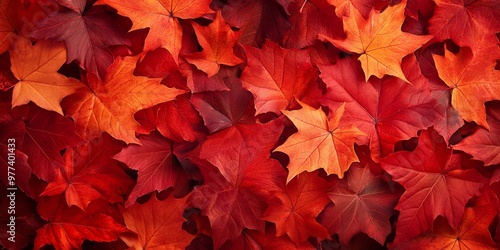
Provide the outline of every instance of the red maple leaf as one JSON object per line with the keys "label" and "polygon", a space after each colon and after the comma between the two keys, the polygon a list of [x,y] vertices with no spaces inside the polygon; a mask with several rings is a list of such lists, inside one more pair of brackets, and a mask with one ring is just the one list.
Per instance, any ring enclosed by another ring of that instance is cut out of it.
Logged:
{"label": "red maple leaf", "polygon": [[154,191],[162,191],[177,184],[180,178],[187,178],[186,174],[182,168],[176,161],[174,147],[172,141],[164,138],[156,132],[150,135],[140,136],[141,145],[130,145],[126,147],[119,153],[114,156],[114,158],[126,164],[132,169],[138,170],[138,178],[134,187],[129,195],[125,206],[129,207],[135,203],[137,198]]}
{"label": "red maple leaf", "polygon": [[427,111],[435,107],[435,100],[430,96],[427,80],[420,75],[418,65],[415,59],[409,56],[404,62],[404,72],[408,72],[407,77],[413,84],[409,84],[399,79],[390,77],[379,80],[373,78],[366,82],[359,62],[352,56],[338,61],[336,65],[328,66],[317,65],[321,72],[320,76],[327,85],[327,94],[318,98],[320,103],[329,107],[334,110],[345,102],[345,113],[341,122],[343,126],[354,124],[367,135],[368,140],[363,141],[362,144],[368,144],[373,158],[376,161],[392,152],[396,142],[408,139],[416,134],[419,129],[424,129],[433,124],[435,114]]}
{"label": "red maple leaf", "polygon": [[286,109],[293,105],[296,100],[300,100],[306,93],[308,86],[315,82],[317,75],[317,70],[309,62],[310,60],[307,51],[302,51],[294,49],[286,49],[280,48],[277,44],[266,41],[261,50],[247,45],[245,49],[247,56],[247,64],[240,78],[244,88],[248,89],[254,95],[256,114],[271,112],[279,114],[281,110]]}
{"label": "red maple leaf", "polygon": [[30,35],[38,39],[50,39],[58,41],[64,41],[68,50],[67,63],[77,60],[80,66],[87,71],[99,76],[103,79],[107,72],[107,68],[113,61],[114,57],[109,47],[112,45],[127,45],[131,42],[125,39],[125,35],[128,29],[123,26],[120,22],[119,16],[110,12],[101,6],[95,6],[87,7],[87,0],[78,0],[74,1],[62,0],[57,0],[58,3],[65,7],[59,11],[53,13],[43,20],[37,23]]}
{"label": "red maple leaf", "polygon": [[270,221],[276,224],[276,236],[280,236],[287,234],[294,243],[298,245],[304,242],[310,237],[316,237],[327,238],[328,234],[325,227],[315,220],[318,215],[329,201],[326,192],[330,186],[325,180],[318,176],[319,170],[311,173],[306,172],[299,175],[286,185],[282,190],[272,193],[274,199],[271,199],[262,219]]}
{"label": "red maple leaf", "polygon": [[401,194],[401,192],[385,180],[384,175],[376,173],[380,166],[371,160],[368,154],[358,154],[360,158],[360,163],[355,163],[350,168],[346,175],[345,179],[339,180],[333,185],[329,192],[329,196],[334,205],[326,207],[319,219],[322,224],[325,225],[331,234],[338,233],[341,243],[348,244],[352,237],[361,232],[365,233],[370,237],[383,245],[388,235],[391,231],[390,217],[395,214],[394,208]]}
{"label": "red maple leaf", "polygon": [[444,216],[453,228],[457,227],[464,213],[465,205],[469,199],[480,194],[481,189],[485,183],[485,179],[474,169],[465,169],[461,162],[463,157],[459,154],[454,154],[452,149],[447,147],[442,137],[433,130],[425,130],[420,134],[417,148],[411,152],[396,152],[381,160],[381,166],[392,176],[393,180],[401,184],[406,190],[400,199],[396,207],[400,212],[396,226],[396,237],[394,243],[396,245],[414,237],[432,227],[434,219],[440,215]]}
{"label": "red maple leaf", "polygon": [[110,216],[103,213],[97,213],[91,214],[87,213],[75,206],[68,207],[63,195],[45,197],[38,199],[38,211],[41,217],[48,222],[42,228],[38,229],[34,244],[34,249],[39,249],[46,245],[52,245],[57,249],[80,249],[84,240],[103,242],[115,241],[121,233],[128,231],[124,226],[118,223]]}
{"label": "red maple leaf", "polygon": [[68,206],[76,206],[85,211],[89,203],[97,199],[103,199],[111,203],[124,202],[123,196],[127,193],[133,184],[132,180],[116,163],[111,157],[121,150],[122,143],[115,140],[105,133],[101,138],[97,138],[86,144],[76,147],[67,149],[63,156],[64,164],[62,168],[57,169],[56,178],[48,184],[41,196],[51,196],[64,194]]}

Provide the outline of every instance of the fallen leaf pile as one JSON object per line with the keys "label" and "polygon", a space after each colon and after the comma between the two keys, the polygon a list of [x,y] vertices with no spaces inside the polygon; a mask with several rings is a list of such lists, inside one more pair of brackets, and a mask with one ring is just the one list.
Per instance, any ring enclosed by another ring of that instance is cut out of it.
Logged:
{"label": "fallen leaf pile", "polygon": [[500,0],[0,0],[0,195],[0,249],[189,249],[499,249],[500,241]]}

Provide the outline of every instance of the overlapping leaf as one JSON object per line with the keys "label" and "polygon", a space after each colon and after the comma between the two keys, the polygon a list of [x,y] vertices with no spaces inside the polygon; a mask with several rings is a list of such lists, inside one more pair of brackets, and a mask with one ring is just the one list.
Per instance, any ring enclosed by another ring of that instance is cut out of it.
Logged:
{"label": "overlapping leaf", "polygon": [[138,57],[117,58],[115,62],[109,67],[108,74],[103,82],[93,75],[88,75],[88,87],[82,87],[74,94],[65,99],[65,107],[67,114],[74,119],[77,129],[84,138],[91,139],[98,136],[105,131],[114,137],[129,143],[139,143],[139,140],[135,137],[135,133],[140,126],[133,116],[138,110],[150,107],[163,102],[174,100],[176,96],[185,92],[185,91],[173,88],[169,88],[160,84],[160,79],[134,76],[133,73]]}

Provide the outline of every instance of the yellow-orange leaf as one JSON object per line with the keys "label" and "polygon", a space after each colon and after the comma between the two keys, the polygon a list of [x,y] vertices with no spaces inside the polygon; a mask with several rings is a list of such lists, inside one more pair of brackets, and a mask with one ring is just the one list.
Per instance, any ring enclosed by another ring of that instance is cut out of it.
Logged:
{"label": "yellow-orange leaf", "polygon": [[320,36],[343,50],[355,53],[360,54],[358,60],[360,60],[365,74],[366,82],[371,75],[381,78],[385,75],[390,75],[395,76],[408,82],[402,71],[401,66],[402,58],[418,49],[423,44],[430,40],[433,36],[420,36],[400,31],[405,18],[404,11],[405,13],[406,0],[401,1],[403,2],[388,8],[381,13],[373,9],[370,13],[366,21],[356,8],[350,5],[350,17],[343,16],[344,28],[347,37],[343,40],[337,40],[322,36]]}
{"label": "yellow-orange leaf", "polygon": [[57,112],[63,116],[63,112],[60,103],[63,98],[75,92],[78,88],[84,86],[78,80],[56,73],[66,60],[66,49],[63,43],[57,43],[46,41],[39,41],[34,47],[28,38],[19,37],[14,48],[11,52],[11,69],[14,75],[19,81],[15,86],[13,91],[12,104],[13,107],[25,104],[31,101],[44,109]]}
{"label": "yellow-orange leaf", "polygon": [[162,80],[158,78],[149,78],[141,76],[134,76],[133,72],[139,56],[133,57],[117,58],[113,64],[109,67],[104,83],[92,74],[88,74],[88,82],[90,88],[86,87],[80,88],[75,94],[70,96],[64,100],[63,104],[67,112],[75,121],[77,127],[77,131],[81,131],[82,137],[89,139],[100,136],[101,133],[105,131],[117,139],[123,140],[128,143],[135,143],[139,144],[139,140],[135,136],[136,131],[140,128],[139,124],[134,118],[134,114],[139,110],[147,108],[163,102],[174,100],[177,95],[187,92],[186,91],[173,88],[169,88],[159,83]]}
{"label": "yellow-orange leaf", "polygon": [[482,126],[489,129],[489,126],[486,120],[486,112],[484,104],[487,101],[496,100],[500,99],[500,71],[494,70],[494,65],[490,65],[483,57],[474,56],[469,48],[462,48],[458,54],[454,54],[446,50],[444,57],[436,55],[433,56],[439,76],[452,90],[452,105],[458,112],[462,118],[468,121],[473,121]]}
{"label": "yellow-orange leaf", "polygon": [[343,127],[338,127],[344,112],[345,104],[343,104],[329,120],[321,109],[315,109],[305,104],[301,103],[302,109],[293,111],[282,110],[282,111],[293,123],[297,127],[298,132],[289,137],[284,144],[274,150],[279,151],[287,154],[290,158],[290,162],[288,166],[289,172],[287,179],[287,183],[297,175],[304,171],[311,172],[318,169],[323,169],[329,174],[337,174],[341,179],[352,163],[359,160],[354,151],[354,142],[357,136],[362,136],[366,135],[355,126]]}

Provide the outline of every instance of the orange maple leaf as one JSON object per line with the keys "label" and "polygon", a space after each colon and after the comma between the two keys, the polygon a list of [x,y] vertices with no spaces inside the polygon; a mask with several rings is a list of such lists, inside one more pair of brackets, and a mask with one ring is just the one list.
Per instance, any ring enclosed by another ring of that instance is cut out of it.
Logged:
{"label": "orange maple leaf", "polygon": [[360,54],[358,59],[361,63],[365,74],[365,80],[368,81],[368,78],[373,75],[381,79],[385,75],[390,75],[395,76],[407,82],[401,67],[402,58],[418,49],[422,45],[431,39],[433,36],[419,36],[401,31],[401,27],[404,21],[405,17],[404,13],[407,0],[403,0],[400,4],[387,8],[384,12],[380,13],[375,10],[371,11],[366,21],[356,8],[351,4],[349,17],[343,16],[344,27],[347,37],[343,40],[337,40],[325,36],[319,35],[322,38],[330,42],[339,48],[346,51]]}
{"label": "orange maple leaf", "polygon": [[484,104],[486,101],[497,100],[500,98],[500,71],[494,70],[494,65],[483,57],[478,55],[474,56],[471,50],[467,47],[460,49],[460,53],[454,54],[446,49],[444,57],[436,55],[433,56],[439,76],[452,90],[452,105],[458,112],[462,118],[468,121],[473,121],[482,126],[489,129],[489,126],[486,120],[486,112]]}
{"label": "orange maple leaf", "polygon": [[185,221],[183,217],[185,206],[186,197],[179,199],[175,199],[171,193],[167,199],[160,201],[154,193],[150,200],[142,205],[137,203],[133,206],[122,211],[126,227],[138,235],[123,234],[119,237],[132,249],[184,249],[190,243],[194,236],[181,229],[182,225]]}
{"label": "orange maple leaf", "polygon": [[80,131],[82,137],[89,139],[99,136],[104,130],[117,139],[123,140],[128,143],[134,143],[141,144],[135,136],[136,131],[140,129],[140,125],[134,118],[134,113],[142,109],[148,108],[160,103],[170,101],[175,99],[177,95],[187,92],[186,91],[173,88],[169,88],[160,84],[161,78],[149,78],[141,76],[134,76],[133,72],[139,56],[133,57],[117,58],[113,64],[109,67],[104,83],[93,74],[87,74],[89,87],[80,88],[76,93],[70,96],[63,101],[63,105],[68,114],[74,119],[78,131]]}
{"label": "orange maple leaf", "polygon": [[106,4],[118,10],[119,13],[128,17],[132,20],[133,24],[131,30],[148,28],[150,29],[145,41],[144,50],[153,50],[159,47],[163,47],[169,51],[173,56],[174,60],[178,63],[178,57],[182,43],[182,29],[178,19],[193,19],[198,18],[213,11],[209,9],[210,0],[122,0],[99,0],[97,4]]}
{"label": "orange maple leaf", "polygon": [[64,116],[60,103],[64,97],[74,93],[78,88],[84,86],[78,80],[64,76],[57,72],[66,60],[66,49],[63,43],[57,43],[46,41],[40,41],[33,47],[29,39],[23,37],[19,37],[14,48],[11,52],[11,69],[14,75],[19,81],[14,87],[12,101],[12,107],[22,105],[32,101],[39,106],[47,110],[54,111]]}
{"label": "orange maple leaf", "polygon": [[233,52],[233,48],[238,41],[238,40],[242,32],[236,32],[232,31],[230,26],[224,20],[220,11],[218,11],[214,20],[208,27],[203,26],[193,23],[193,27],[195,31],[198,41],[203,49],[203,51],[185,55],[184,58],[189,62],[193,64],[199,69],[207,73],[209,77],[213,76],[218,73],[221,64],[230,66],[234,66],[243,62],[243,60],[236,56]]}
{"label": "orange maple leaf", "polygon": [[340,121],[344,113],[345,104],[341,105],[329,120],[321,109],[315,109],[298,101],[301,105],[302,109],[293,111],[281,110],[293,123],[297,127],[298,132],[289,137],[284,143],[274,150],[286,153],[290,158],[290,162],[288,166],[289,172],[287,179],[287,183],[297,175],[304,171],[311,172],[318,169],[324,169],[327,174],[337,174],[341,179],[352,163],[359,160],[354,151],[354,142],[357,136],[366,136],[356,126],[343,127],[339,127]]}

